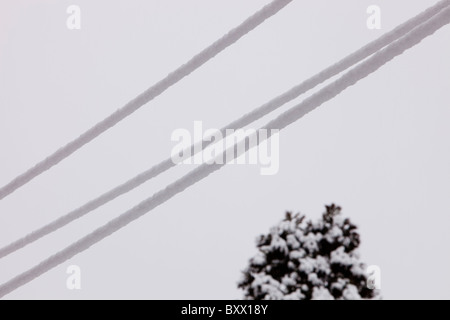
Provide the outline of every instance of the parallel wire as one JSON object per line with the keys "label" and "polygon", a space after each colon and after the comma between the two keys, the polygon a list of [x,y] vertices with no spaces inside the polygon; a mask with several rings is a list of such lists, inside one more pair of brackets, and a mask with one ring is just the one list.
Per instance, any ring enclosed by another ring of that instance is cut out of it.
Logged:
{"label": "parallel wire", "polygon": [[[450,22],[450,8],[446,8],[426,22],[415,28],[411,32],[352,69],[335,81],[301,103],[285,112],[260,129],[268,130],[267,138],[270,138],[271,129],[281,130],[301,118],[306,114],[333,98],[380,68],[385,64],[434,33],[439,29]],[[92,246],[170,199],[224,166],[226,164],[218,164],[212,165],[204,164],[136,206],[118,217],[37,265],[0,286],[0,298],[29,282]],[[243,150],[234,155],[238,157],[249,150],[249,144]],[[235,146],[224,152],[234,152]],[[259,139],[258,144],[263,141]]]}
{"label": "parallel wire", "polygon": [[[227,129],[239,129],[257,120],[270,113],[329,79],[363,60],[409,32],[416,26],[426,21],[438,13],[444,8],[450,6],[450,0],[445,0],[439,2],[435,5],[358,50],[312,77],[272,100],[248,113],[227,125],[221,129],[222,136],[227,137]],[[1,248],[0,249],[0,259],[26,246],[82,217],[124,194],[129,192],[151,179],[168,170],[176,165],[170,157],[124,183],[105,193],[93,200],[38,229],[15,241]],[[189,152],[192,156],[212,143],[211,139],[202,143],[201,149],[196,144],[183,151],[183,155]]]}
{"label": "parallel wire", "polygon": [[250,17],[237,27],[233,29],[221,38],[195,56],[185,64],[181,66],[163,79],[145,91],[112,114],[97,124],[74,140],[58,150],[54,153],[25,172],[17,177],[0,189],[0,200],[1,200],[62,161],[112,127],[158,96],[210,60],[261,24],[266,20],[277,13],[293,0],[275,0]]}

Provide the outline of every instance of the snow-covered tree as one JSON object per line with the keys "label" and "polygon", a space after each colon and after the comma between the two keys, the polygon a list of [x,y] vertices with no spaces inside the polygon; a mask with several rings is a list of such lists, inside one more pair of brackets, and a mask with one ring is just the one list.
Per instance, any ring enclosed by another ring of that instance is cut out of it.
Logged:
{"label": "snow-covered tree", "polygon": [[378,298],[378,292],[367,288],[367,277],[364,264],[360,263],[357,249],[360,244],[360,237],[357,231],[357,227],[341,216],[341,208],[331,204],[327,206],[322,218],[316,222],[306,221],[304,216],[287,213],[286,218],[267,235],[260,236],[257,240],[258,254],[250,260],[250,265],[244,272],[243,279],[239,282],[239,287],[244,290],[245,298],[253,300],[280,300],[284,299],[295,300],[321,300],[325,299],[334,300],[341,299],[346,300],[371,299]]}

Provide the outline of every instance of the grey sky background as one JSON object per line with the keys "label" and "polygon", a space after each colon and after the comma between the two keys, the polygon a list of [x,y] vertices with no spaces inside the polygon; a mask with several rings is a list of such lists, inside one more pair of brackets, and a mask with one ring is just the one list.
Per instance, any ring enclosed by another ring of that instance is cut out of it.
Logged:
{"label": "grey sky background", "polygon": [[[8,296],[15,299],[34,298],[82,299],[99,298],[192,299],[233,299],[242,297],[235,285],[249,258],[256,252],[254,239],[281,219],[287,209],[317,219],[326,205],[334,202],[342,206],[344,214],[360,227],[362,261],[382,267],[382,297],[408,299],[448,299],[450,259],[448,252],[450,211],[446,202],[450,193],[449,102],[450,30],[448,26],[281,133],[280,140],[280,174],[261,177],[257,166],[228,166],[97,245]],[[7,182],[120,107],[270,1],[221,1],[217,0],[167,1],[10,1],[0,0],[0,185]],[[172,131],[179,128],[193,129],[193,120],[203,120],[205,128],[218,128],[288,89],[437,2],[437,0],[405,1],[295,1],[219,56],[67,160],[0,202],[0,245],[4,245],[50,221],[170,156],[174,143],[170,141]],[[138,203],[195,166],[180,166],[68,227],[11,256],[0,261],[0,283],[25,270]],[[73,263],[82,269],[82,291],[71,291],[66,288],[66,268]],[[66,9],[71,3],[81,6],[82,30],[70,31],[66,28]],[[373,3],[382,8],[382,30],[368,30],[366,8]],[[252,126],[257,127],[277,115],[278,111]],[[309,93],[283,108],[298,103]]]}

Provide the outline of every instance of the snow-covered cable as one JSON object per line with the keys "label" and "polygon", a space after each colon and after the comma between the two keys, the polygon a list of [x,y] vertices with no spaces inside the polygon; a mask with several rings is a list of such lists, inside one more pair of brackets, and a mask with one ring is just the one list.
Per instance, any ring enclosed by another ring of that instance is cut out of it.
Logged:
{"label": "snow-covered cable", "polygon": [[181,66],[157,83],[129,102],[124,106],[66,145],[59,149],[54,153],[25,172],[17,177],[0,189],[0,200],[1,200],[68,157],[82,147],[112,127],[158,96],[172,86],[190,74],[251,31],[270,17],[274,15],[293,0],[274,0],[252,16],[218,40],[195,56],[185,64]]}
{"label": "snow-covered cable", "polygon": [[[410,31],[416,26],[426,21],[444,8],[450,5],[450,0],[444,0],[404,23],[377,39],[312,77],[272,100],[248,113],[227,125],[220,131],[225,138],[227,135],[226,129],[239,129],[257,120],[296,98],[302,94],[313,88],[368,57],[392,42],[400,38]],[[122,195],[136,188],[142,184],[175,166],[175,164],[170,157],[149,169],[91,201],[42,227],[15,241],[1,248],[0,249],[0,259],[28,245],[78,219]],[[195,155],[202,148],[197,148],[193,145],[182,154],[186,154],[189,150],[191,155]],[[213,142],[205,141],[203,144],[203,149]]]}
{"label": "snow-covered cable", "polygon": [[[212,165],[204,164],[189,173],[131,209],[54,255],[34,267],[10,280],[0,286],[0,298],[29,282],[92,246],[170,199],[224,166],[224,164],[218,164]],[[450,22],[450,8],[446,8],[426,22],[415,28],[411,32],[366,60],[346,73],[337,80],[333,82],[299,104],[293,107],[268,123],[263,129],[276,129],[281,130],[299,119],[309,112],[336,96],[348,88],[377,70],[385,64],[400,55],[408,49],[416,45],[442,27]],[[247,151],[249,146],[247,145],[243,152]],[[243,154],[238,152],[236,158]]]}

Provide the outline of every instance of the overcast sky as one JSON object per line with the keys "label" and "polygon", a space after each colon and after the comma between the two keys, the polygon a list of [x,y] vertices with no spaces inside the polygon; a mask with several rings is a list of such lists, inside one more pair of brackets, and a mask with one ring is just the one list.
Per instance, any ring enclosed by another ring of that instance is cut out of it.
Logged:
{"label": "overcast sky", "polygon": [[[250,257],[256,253],[255,238],[282,219],[287,209],[317,220],[326,204],[335,203],[343,207],[343,213],[361,228],[363,262],[382,267],[382,297],[390,299],[450,299],[449,224],[450,164],[450,89],[450,27],[446,27],[281,133],[280,140],[280,172],[273,176],[261,176],[257,166],[227,166],[129,226],[8,296],[14,299],[44,298],[73,299],[109,298],[162,299],[234,299],[243,297],[236,284]],[[120,107],[266,4],[268,0],[178,0],[124,1],[0,0],[0,182],[1,186]],[[182,127],[193,131],[193,120],[203,121],[205,128],[219,128],[297,84],[437,2],[433,0],[388,0],[296,1],[206,65],[56,167],[0,202],[0,246],[4,245],[75,208],[170,156],[175,143],[170,140],[173,131]],[[107,222],[195,167],[179,166],[62,230],[17,253],[0,261],[0,279],[2,283]],[[66,289],[66,268],[74,263],[82,270],[82,290]],[[368,30],[366,7],[373,4],[381,6],[382,30]],[[67,9],[72,3],[81,7],[81,30],[66,29]],[[274,117],[278,111],[250,127],[258,127]],[[304,95],[281,110],[301,101]]]}

